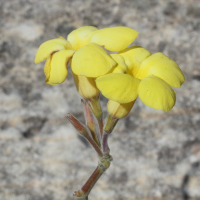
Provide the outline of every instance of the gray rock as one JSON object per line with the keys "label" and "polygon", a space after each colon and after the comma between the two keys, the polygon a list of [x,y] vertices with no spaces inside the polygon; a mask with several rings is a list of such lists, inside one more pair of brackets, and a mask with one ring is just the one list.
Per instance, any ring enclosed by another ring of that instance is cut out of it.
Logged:
{"label": "gray rock", "polygon": [[[98,160],[90,145],[77,135],[74,129],[64,117],[69,111],[80,120],[84,120],[79,96],[76,91],[71,72],[63,84],[56,86],[49,86],[44,83],[43,64],[34,65],[34,58],[38,47],[43,42],[61,35],[65,37],[72,30],[85,25],[92,25],[100,28],[114,26],[128,26],[139,31],[140,35],[132,44],[142,46],[153,52],[161,51],[176,61],[186,76],[186,81],[180,89],[175,89],[177,96],[177,103],[171,112],[167,113],[149,108],[138,99],[128,117],[119,122],[109,140],[112,155],[114,160],[111,166],[98,182],[92,191],[90,197],[95,200],[119,200],[124,199],[151,200],[155,199],[170,200],[196,200],[200,199],[200,84],[200,39],[199,35],[200,25],[200,3],[195,0],[164,1],[126,0],[102,0],[98,1],[86,0],[57,0],[45,1],[29,0],[9,0],[0,2],[0,71],[1,75],[0,82],[0,180],[0,199],[7,200],[58,200],[72,199],[73,191],[80,188],[96,167]],[[101,97],[104,112],[106,112],[106,99]]]}

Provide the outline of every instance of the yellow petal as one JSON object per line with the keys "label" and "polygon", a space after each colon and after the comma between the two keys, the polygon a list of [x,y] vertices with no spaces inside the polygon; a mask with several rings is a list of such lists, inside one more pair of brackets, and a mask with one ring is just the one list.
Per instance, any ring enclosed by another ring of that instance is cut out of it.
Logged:
{"label": "yellow petal", "polygon": [[105,28],[97,31],[93,33],[90,41],[104,47],[109,50],[112,51],[119,51],[124,49],[132,43],[138,35],[138,32],[130,28],[126,27],[111,27],[109,28]]}
{"label": "yellow petal", "polygon": [[51,60],[53,55],[52,55],[48,57],[45,63],[44,69],[44,73],[47,79],[48,77],[49,79],[51,67]]}
{"label": "yellow petal", "polygon": [[125,63],[124,58],[118,54],[110,54],[111,57],[115,60],[117,64],[116,66],[112,68],[114,70],[108,72],[112,73],[126,73],[128,69],[126,64]]}
{"label": "yellow petal", "polygon": [[119,52],[119,56],[120,55],[124,58],[125,62],[128,67],[128,74],[133,74],[131,75],[135,76],[139,69],[140,65],[145,59],[151,55],[151,53],[149,51],[142,47],[138,46],[133,46],[128,48],[127,48],[122,51]]}
{"label": "yellow petal", "polygon": [[89,77],[96,77],[101,76],[107,73],[112,67],[116,65],[116,63],[107,53],[103,48],[98,45],[94,44],[90,44],[88,45],[83,47],[76,52],[73,57],[71,64],[72,71],[77,75],[83,75]]}
{"label": "yellow petal", "polygon": [[69,42],[63,38],[61,37],[60,37],[50,40],[47,41],[40,45],[40,46],[37,52],[35,59],[35,63],[37,64],[48,58],[52,53],[63,49],[70,49],[70,45],[71,46]]}
{"label": "yellow petal", "polygon": [[94,78],[89,78],[85,76],[79,76],[73,73],[72,72],[73,76],[76,86],[77,90],[80,95],[85,98],[88,99],[94,98],[98,96],[100,92],[96,85],[95,80]]}
{"label": "yellow petal", "polygon": [[138,95],[138,88],[140,81],[136,78],[130,75],[126,74],[107,74],[107,75],[97,78],[96,81],[97,86],[104,96],[107,98],[120,103],[128,103],[136,99]]}
{"label": "yellow petal", "polygon": [[135,102],[135,100],[128,103],[121,104],[115,101],[111,100],[109,100],[107,105],[107,109],[110,114],[115,118],[119,118],[118,119],[126,117],[129,113],[133,106]]}
{"label": "yellow petal", "polygon": [[97,27],[89,26],[84,26],[82,27],[81,27],[73,31],[68,35],[67,39],[70,43],[72,45],[72,49],[77,50],[82,47],[90,43],[90,37],[91,33],[99,29],[95,28]]}
{"label": "yellow petal", "polygon": [[73,56],[74,52],[73,50],[61,50],[61,51],[54,53],[51,60],[50,65],[50,70],[48,66],[48,70],[46,68],[45,71],[50,71],[48,72],[49,73],[44,73],[48,75],[45,82],[48,84],[54,84],[52,85],[63,83],[66,78],[68,73],[67,69],[67,65],[71,57]]}
{"label": "yellow petal", "polygon": [[176,63],[168,57],[162,53],[155,53],[146,59],[141,63],[140,70],[139,70],[137,75],[135,76],[137,77],[140,79],[141,79],[150,75],[154,75],[157,76],[162,79],[166,82],[173,87],[178,88],[182,85],[185,80],[185,78],[182,72]]}
{"label": "yellow petal", "polygon": [[139,87],[139,96],[143,103],[148,106],[159,110],[163,110],[167,112],[171,110],[172,109],[174,105],[176,100],[176,96],[174,91],[166,82],[161,79],[157,77],[152,75],[141,80]]}

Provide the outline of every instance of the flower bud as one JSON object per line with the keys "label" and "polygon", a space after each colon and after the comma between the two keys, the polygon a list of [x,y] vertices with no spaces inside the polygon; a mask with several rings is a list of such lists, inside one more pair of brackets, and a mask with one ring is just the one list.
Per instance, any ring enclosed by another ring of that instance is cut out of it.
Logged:
{"label": "flower bud", "polygon": [[102,115],[102,111],[99,99],[100,92],[96,85],[95,78],[88,77],[79,75],[77,75],[73,73],[73,77],[75,82],[78,93],[85,99],[90,107],[92,112],[97,119],[98,122],[101,135],[103,134],[103,124]]}
{"label": "flower bud", "polygon": [[135,100],[128,103],[121,104],[112,100],[109,100],[108,104],[107,105],[107,109],[110,114],[115,118],[121,119],[122,118],[126,117],[130,111],[133,106],[135,102]]}
{"label": "flower bud", "polygon": [[77,75],[73,73],[73,75],[76,86],[78,92],[89,104],[93,113],[97,119],[100,119],[102,116],[101,105],[100,107],[99,96],[100,92],[98,88],[96,86],[95,78],[86,77],[86,76]]}
{"label": "flower bud", "polygon": [[98,88],[96,87],[95,78],[86,77],[86,76],[77,75],[73,73],[74,82],[75,82],[78,93],[84,98],[87,99],[95,98],[99,96],[100,92]]}
{"label": "flower bud", "polygon": [[86,127],[78,120],[72,115],[69,113],[68,113],[66,117],[71,123],[74,127],[80,134],[84,136],[88,135],[88,132]]}
{"label": "flower bud", "polygon": [[107,133],[111,133],[118,121],[118,120],[127,116],[134,104],[136,100],[133,101],[128,103],[121,104],[110,99],[107,105],[108,114],[107,115],[106,122],[104,127],[104,131]]}

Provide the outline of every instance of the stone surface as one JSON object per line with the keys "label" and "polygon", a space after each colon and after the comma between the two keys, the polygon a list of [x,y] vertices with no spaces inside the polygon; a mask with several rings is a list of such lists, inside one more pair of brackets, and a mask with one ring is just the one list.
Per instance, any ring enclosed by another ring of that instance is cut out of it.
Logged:
{"label": "stone surface", "polygon": [[[109,140],[114,161],[109,169],[92,190],[90,197],[94,200],[156,200],[200,200],[200,75],[200,2],[196,0],[182,0],[176,1],[148,0],[101,0],[97,1],[87,0],[26,0],[9,0],[0,2],[0,86],[0,189],[0,200],[71,200],[74,189],[79,189],[95,168],[98,160],[92,149],[76,132],[64,116],[69,112],[73,113],[78,119],[83,120],[80,100],[76,92],[71,73],[71,71],[63,84],[56,86],[49,86],[44,83],[43,63],[35,65],[33,61],[38,47],[43,42],[61,35],[65,37],[74,29],[84,25],[92,25],[100,28],[114,26],[128,26],[139,31],[141,35],[135,40],[134,45],[140,45],[153,52],[161,51],[176,61],[186,76],[186,81],[180,89],[174,89],[177,93],[177,102],[172,111],[168,113],[154,110],[144,105],[138,100],[128,117],[120,121]],[[102,97],[102,104],[105,112],[107,100]]]}

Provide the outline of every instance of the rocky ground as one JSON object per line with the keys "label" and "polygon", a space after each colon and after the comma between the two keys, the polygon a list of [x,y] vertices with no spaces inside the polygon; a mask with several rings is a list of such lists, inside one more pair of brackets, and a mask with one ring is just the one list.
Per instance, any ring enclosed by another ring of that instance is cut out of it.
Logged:
{"label": "rocky ground", "polygon": [[[171,112],[167,113],[149,108],[138,100],[128,117],[120,121],[109,141],[114,160],[111,166],[92,191],[90,197],[94,200],[194,200],[200,199],[200,64],[200,2],[196,0],[181,0],[177,1],[169,0],[95,0],[0,0],[0,7],[0,113],[0,199],[5,200],[71,200],[73,191],[81,187],[84,182],[95,168],[98,160],[90,145],[81,138],[65,118],[66,113],[70,112],[83,121],[83,115],[80,100],[76,92],[71,73],[71,71],[63,84],[56,86],[50,86],[44,83],[43,64],[34,65],[34,57],[38,47],[43,42],[61,35],[65,37],[73,30],[84,25],[92,25],[100,28],[114,26],[128,26],[141,32],[134,44],[143,46],[152,52],[161,51],[176,61],[186,76],[186,81],[180,89],[174,89],[177,93],[177,103]],[[106,111],[106,99],[102,98],[103,111]]]}

